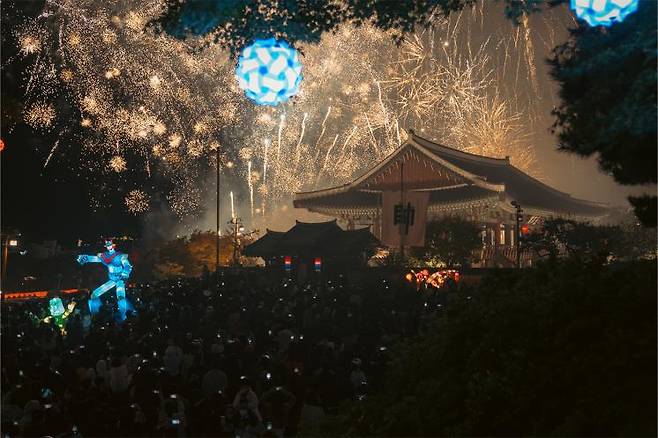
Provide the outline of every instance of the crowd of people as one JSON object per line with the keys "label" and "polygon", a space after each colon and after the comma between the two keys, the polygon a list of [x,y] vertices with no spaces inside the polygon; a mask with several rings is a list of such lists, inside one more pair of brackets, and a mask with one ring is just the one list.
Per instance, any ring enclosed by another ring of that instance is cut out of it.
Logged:
{"label": "crowd of people", "polygon": [[385,382],[385,369],[393,344],[424,329],[424,322],[442,309],[444,295],[418,291],[401,278],[386,280],[374,273],[362,279],[320,274],[303,282],[261,271],[225,272],[216,277],[172,280],[155,284],[134,285],[127,293],[135,308],[123,322],[116,319],[116,298],[105,293],[100,313],[91,316],[84,296],[62,296],[63,302],[79,301],[68,321],[65,335],[52,323],[39,322],[47,308],[47,301],[39,300],[2,304],[2,436],[295,436],[300,429],[313,430],[345,400],[360,400]]}

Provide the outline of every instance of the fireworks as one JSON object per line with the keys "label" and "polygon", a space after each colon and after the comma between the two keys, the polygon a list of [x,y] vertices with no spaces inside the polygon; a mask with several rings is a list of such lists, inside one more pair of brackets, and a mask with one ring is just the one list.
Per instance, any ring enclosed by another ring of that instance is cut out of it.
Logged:
{"label": "fireworks", "polygon": [[110,168],[115,172],[119,173],[125,171],[126,169],[126,162],[124,158],[120,156],[115,156],[110,159],[109,164]]}
{"label": "fireworks", "polygon": [[[63,98],[79,110],[79,116],[70,119],[78,130],[66,130],[88,146],[80,165],[102,167],[108,163],[113,172],[124,172],[128,165],[144,169],[143,187],[153,187],[151,175],[161,175],[170,180],[172,189],[163,196],[177,215],[184,216],[199,212],[206,188],[203,177],[214,166],[219,140],[226,141],[219,164],[221,173],[240,176],[240,185],[232,188],[236,200],[249,199],[250,211],[273,211],[266,205],[289,197],[296,191],[345,183],[399,146],[401,129],[410,127],[426,137],[469,152],[500,157],[510,156],[513,163],[525,170],[531,170],[534,159],[526,115],[535,110],[525,110],[515,96],[500,89],[513,53],[526,64],[527,89],[535,96],[537,75],[528,20],[521,31],[500,37],[502,42],[494,47],[486,39],[471,48],[469,20],[478,20],[477,12],[433,20],[433,27],[408,35],[398,48],[387,33],[367,24],[358,27],[346,23],[334,33],[325,34],[319,43],[300,45],[305,79],[294,101],[275,108],[255,107],[244,97],[234,78],[235,61],[216,43],[197,51],[189,50],[195,41],[182,41],[151,31],[146,23],[165,12],[166,1],[144,0],[136,7],[128,2],[106,2],[99,0],[46,0],[45,11],[15,33],[19,54],[33,63],[26,71],[24,120],[38,130],[49,130],[70,120],[59,120],[53,103]],[[67,153],[63,143],[43,153],[49,156]]]}
{"label": "fireworks", "polygon": [[56,116],[55,107],[51,104],[41,103],[37,103],[33,105],[25,112],[24,117],[25,121],[31,126],[37,129],[47,130],[47,129],[51,128]]}
{"label": "fireworks", "polygon": [[33,54],[39,52],[41,48],[41,42],[37,36],[27,34],[26,35],[22,35],[19,39],[20,53],[25,56]]}
{"label": "fireworks", "polygon": [[125,200],[125,204],[128,211],[134,214],[143,213],[149,210],[149,199],[147,194],[140,190],[132,190],[126,195]]}

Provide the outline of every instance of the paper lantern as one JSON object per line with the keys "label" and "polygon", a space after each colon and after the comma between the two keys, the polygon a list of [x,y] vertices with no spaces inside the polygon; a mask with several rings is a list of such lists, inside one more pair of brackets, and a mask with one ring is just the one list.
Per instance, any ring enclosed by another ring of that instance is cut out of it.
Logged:
{"label": "paper lantern", "polygon": [[571,0],[571,8],[575,13],[577,17],[585,21],[591,26],[610,26],[615,23],[623,21],[628,15],[636,11],[640,0]]}
{"label": "paper lantern", "polygon": [[263,40],[257,40],[252,44],[244,49],[240,55],[236,71],[236,75],[240,88],[244,90],[247,97],[257,104],[274,106],[286,101],[297,93],[302,79],[302,66],[299,60],[299,53],[284,41],[279,41],[271,38]]}

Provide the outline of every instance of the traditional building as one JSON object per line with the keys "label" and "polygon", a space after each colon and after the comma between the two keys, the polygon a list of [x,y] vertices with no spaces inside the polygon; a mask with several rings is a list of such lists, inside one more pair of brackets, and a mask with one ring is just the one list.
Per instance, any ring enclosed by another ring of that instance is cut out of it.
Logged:
{"label": "traditional building", "polygon": [[353,228],[355,223],[371,224],[375,236],[380,237],[382,228],[382,192],[394,191],[421,192],[429,192],[427,215],[428,221],[447,215],[457,215],[482,224],[483,247],[481,257],[483,265],[509,265],[515,258],[515,232],[516,210],[512,202],[520,204],[523,210],[523,219],[526,224],[536,224],[547,218],[561,217],[584,221],[597,222],[608,213],[607,205],[574,198],[539,181],[510,164],[509,158],[499,159],[467,153],[429,141],[409,131],[407,138],[396,150],[360,177],[345,185],[313,191],[297,193],[294,202],[294,206],[337,218],[346,222],[348,230]]}
{"label": "traditional building", "polygon": [[367,227],[356,230],[342,230],[335,219],[330,221],[317,223],[308,223],[296,221],[294,226],[286,232],[273,231],[268,229],[266,234],[245,248],[245,255],[252,257],[261,257],[269,264],[283,263],[283,259],[288,257],[292,264],[310,266],[319,260],[323,265],[329,268],[360,265],[364,265],[374,252],[379,243]]}

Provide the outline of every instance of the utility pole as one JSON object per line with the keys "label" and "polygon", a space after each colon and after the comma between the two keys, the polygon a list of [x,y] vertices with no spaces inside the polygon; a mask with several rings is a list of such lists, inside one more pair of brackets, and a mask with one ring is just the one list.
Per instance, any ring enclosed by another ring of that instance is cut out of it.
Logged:
{"label": "utility pole", "polygon": [[520,263],[521,249],[520,245],[521,235],[521,223],[523,219],[523,211],[520,204],[515,201],[510,202],[515,208],[516,211],[515,216],[515,236],[516,258],[516,268],[519,269],[520,267]]}
{"label": "utility pole", "polygon": [[[404,205],[404,178],[403,174],[404,164],[403,160],[400,164],[400,185],[401,197],[400,201],[401,209],[403,212],[405,208]],[[403,229],[404,225],[403,220],[400,224],[399,232],[400,236],[400,254],[401,264],[404,265],[404,234]]]}

